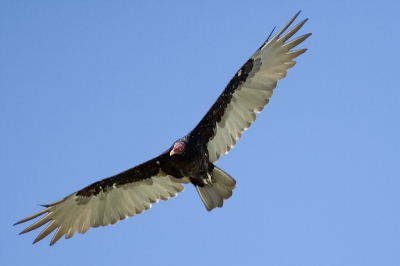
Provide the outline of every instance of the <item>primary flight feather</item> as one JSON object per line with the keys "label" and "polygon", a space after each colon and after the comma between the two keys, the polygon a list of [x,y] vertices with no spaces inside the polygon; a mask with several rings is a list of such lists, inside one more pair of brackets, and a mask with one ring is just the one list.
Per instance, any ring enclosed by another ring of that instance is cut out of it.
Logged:
{"label": "primary flight feather", "polygon": [[308,38],[312,34],[306,34],[288,41],[305,23],[306,19],[284,33],[298,16],[299,12],[272,38],[268,38],[249,60],[234,75],[219,97],[196,127],[184,137],[174,142],[172,146],[160,155],[146,162],[118,174],[94,183],[56,202],[45,205],[43,210],[17,222],[16,225],[25,222],[46,214],[20,233],[22,234],[48,224],[32,243],[39,241],[56,230],[50,243],[51,246],[64,235],[68,239],[76,233],[85,233],[92,227],[106,226],[142,212],[150,208],[152,203],[168,199],[175,196],[184,189],[182,184],[192,183],[195,187],[207,210],[210,211],[217,207],[222,207],[223,201],[231,197],[236,181],[228,174],[214,165],[220,156],[229,152],[243,133],[256,119],[256,113],[260,112],[268,102],[278,81],[286,76],[287,70],[295,65],[293,59],[304,53],[307,49],[291,50]]}

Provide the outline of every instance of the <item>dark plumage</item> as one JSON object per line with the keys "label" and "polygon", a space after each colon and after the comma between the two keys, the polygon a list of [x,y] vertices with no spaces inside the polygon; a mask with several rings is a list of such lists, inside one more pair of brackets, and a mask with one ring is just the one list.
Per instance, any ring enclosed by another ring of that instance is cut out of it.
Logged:
{"label": "dark plumage", "polygon": [[311,34],[306,34],[288,42],[285,42],[298,31],[307,20],[304,20],[283,34],[299,14],[298,12],[273,38],[267,40],[233,77],[217,100],[196,127],[186,136],[173,143],[173,145],[159,156],[123,172],[92,184],[56,202],[44,206],[43,210],[16,223],[20,224],[46,213],[46,215],[21,232],[21,234],[36,229],[49,222],[47,226],[35,239],[35,243],[57,229],[50,243],[52,245],[64,235],[68,238],[72,237],[75,232],[84,233],[92,227],[105,226],[147,210],[160,199],[167,200],[183,190],[182,183],[192,183],[196,188],[199,195],[208,211],[223,205],[223,201],[231,197],[236,181],[228,174],[214,165],[220,155],[226,154],[256,118],[255,113],[260,112],[268,102],[278,81],[286,76],[287,70],[295,65],[293,59],[305,52],[306,48],[290,52],[290,50],[308,38]]}

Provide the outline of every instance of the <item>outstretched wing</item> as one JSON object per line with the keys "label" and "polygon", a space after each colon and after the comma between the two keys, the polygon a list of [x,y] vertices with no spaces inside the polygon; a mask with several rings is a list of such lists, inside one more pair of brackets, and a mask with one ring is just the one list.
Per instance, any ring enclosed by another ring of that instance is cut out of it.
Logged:
{"label": "outstretched wing", "polygon": [[285,42],[291,37],[303,26],[307,19],[304,20],[292,28],[287,33],[283,34],[286,29],[292,24],[300,12],[299,12],[273,37],[267,40],[233,77],[217,100],[191,133],[197,136],[206,144],[209,154],[209,161],[216,162],[220,155],[226,154],[235,144],[242,134],[256,119],[256,113],[260,112],[269,101],[273,91],[277,84],[277,81],[285,77],[288,69],[294,66],[296,62],[293,59],[304,53],[306,49],[291,51],[291,49],[295,47],[309,37],[312,33],[303,35],[293,40]]}
{"label": "outstretched wing", "polygon": [[106,226],[143,212],[151,207],[152,203],[157,203],[160,199],[165,200],[175,196],[184,189],[181,183],[188,183],[187,178],[184,178],[170,167],[165,159],[168,154],[164,153],[158,157],[114,176],[102,180],[92,184],[60,200],[50,204],[44,205],[45,209],[17,222],[16,224],[23,223],[45,214],[46,215],[25,229],[20,234],[25,233],[38,228],[49,222],[50,222],[36,238],[33,243],[36,243],[57,229],[50,243],[51,246],[64,235],[67,239],[73,236],[75,232],[83,234],[93,227]]}

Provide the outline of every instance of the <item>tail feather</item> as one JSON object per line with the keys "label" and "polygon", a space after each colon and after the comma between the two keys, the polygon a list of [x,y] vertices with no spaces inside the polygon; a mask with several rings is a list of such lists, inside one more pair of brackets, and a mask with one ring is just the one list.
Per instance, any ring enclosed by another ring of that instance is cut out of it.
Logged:
{"label": "tail feather", "polygon": [[219,168],[215,166],[213,170],[212,181],[213,184],[210,186],[206,186],[208,185],[202,187],[196,186],[196,189],[206,208],[209,211],[217,207],[223,207],[223,200],[228,198],[232,196],[232,190],[235,188],[236,182],[231,176]]}

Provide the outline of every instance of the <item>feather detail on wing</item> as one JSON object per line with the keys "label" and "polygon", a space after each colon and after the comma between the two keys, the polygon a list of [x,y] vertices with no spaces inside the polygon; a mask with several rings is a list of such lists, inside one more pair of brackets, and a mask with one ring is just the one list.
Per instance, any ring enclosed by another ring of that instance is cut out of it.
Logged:
{"label": "feather detail on wing", "polygon": [[88,193],[87,191],[96,185],[104,183],[107,179],[95,183],[82,190],[72,194],[56,202],[50,204],[44,205],[45,209],[24,219],[20,220],[17,224],[29,221],[46,213],[46,215],[25,229],[20,234],[26,233],[30,231],[38,228],[48,223],[47,227],[37,236],[33,243],[38,242],[55,230],[56,231],[49,245],[56,243],[64,234],[66,239],[70,238],[77,232],[82,234],[85,233],[92,227],[106,226],[143,212],[151,207],[152,203],[156,203],[160,200],[166,200],[175,196],[184,189],[181,183],[188,183],[187,178],[178,179],[166,174],[161,169],[157,174],[151,177],[145,179],[119,185],[104,186],[96,193]]}
{"label": "feather detail on wing", "polygon": [[294,66],[296,62],[292,60],[306,51],[306,49],[302,49],[294,51],[290,51],[312,34],[306,34],[287,42],[286,41],[291,37],[303,26],[307,19],[304,20],[285,33],[284,32],[293,22],[300,12],[299,12],[274,36],[266,41],[235,75],[217,100],[193,131],[193,134],[198,135],[206,143],[209,154],[209,160],[214,163],[218,160],[219,156],[227,153],[235,144],[242,134],[256,119],[256,113],[260,112],[268,102],[278,81],[286,76],[288,69]]}

